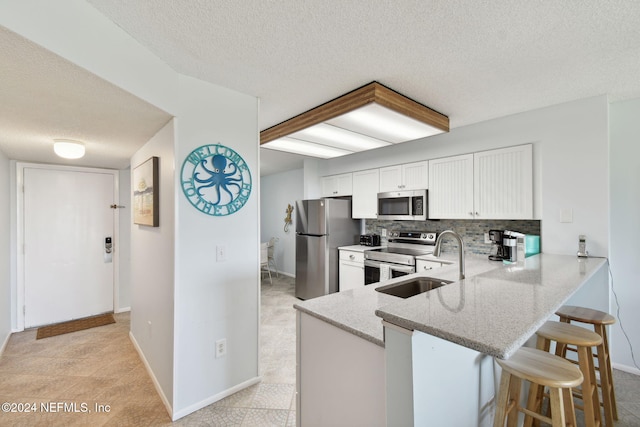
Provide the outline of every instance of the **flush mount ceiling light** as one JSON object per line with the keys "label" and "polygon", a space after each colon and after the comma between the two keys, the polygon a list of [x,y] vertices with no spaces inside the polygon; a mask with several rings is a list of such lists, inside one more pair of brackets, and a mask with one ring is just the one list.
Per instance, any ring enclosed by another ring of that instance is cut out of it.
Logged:
{"label": "flush mount ceiling light", "polygon": [[449,118],[376,82],[373,82],[263,131],[259,134],[261,147],[322,158],[331,158],[426,137],[449,131]]}
{"label": "flush mount ceiling light", "polygon": [[68,159],[77,159],[83,157],[85,153],[85,147],[83,143],[78,141],[59,139],[55,139],[53,148],[55,153],[60,157]]}

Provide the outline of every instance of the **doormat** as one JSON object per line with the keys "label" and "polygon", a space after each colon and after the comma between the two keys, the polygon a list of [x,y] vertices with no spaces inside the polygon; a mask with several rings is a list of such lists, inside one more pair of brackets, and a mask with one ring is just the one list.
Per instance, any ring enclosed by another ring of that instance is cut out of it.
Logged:
{"label": "doormat", "polygon": [[78,319],[38,328],[36,339],[40,339],[64,334],[78,331],[109,324],[116,323],[112,313],[108,313],[101,315]]}

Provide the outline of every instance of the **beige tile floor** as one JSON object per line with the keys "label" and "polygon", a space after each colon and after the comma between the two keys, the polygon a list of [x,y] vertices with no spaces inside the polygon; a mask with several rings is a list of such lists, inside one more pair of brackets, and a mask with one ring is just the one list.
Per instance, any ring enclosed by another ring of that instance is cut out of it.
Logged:
{"label": "beige tile floor", "polygon": [[[35,412],[12,413],[0,412],[0,426],[222,426],[295,426],[295,311],[292,306],[295,301],[293,279],[281,276],[270,284],[267,278],[263,282],[262,293],[261,360],[262,382],[172,423],[169,416],[129,338],[129,313],[115,314],[117,323],[92,329],[40,340],[35,339],[36,330],[13,334],[0,360],[0,402],[29,403],[31,407],[22,410],[37,408]],[[41,404],[50,405],[53,412],[46,413],[41,410]],[[76,406],[57,407],[58,402]],[[96,405],[102,405],[102,413],[96,410]]]}
{"label": "beige tile floor", "polygon": [[[35,341],[35,330],[13,334],[0,361],[0,402],[36,403],[37,412],[11,413],[0,412],[0,426],[261,426],[295,426],[295,340],[294,279],[281,276],[271,283],[266,279],[262,281],[261,370],[263,381],[255,385],[172,423],[129,339],[129,313],[116,314],[117,324]],[[640,377],[615,370],[615,377],[620,419],[615,426],[640,426]],[[49,404],[53,410],[58,402],[77,405],[46,413],[40,411],[40,404]],[[96,405],[102,405],[102,412],[98,411]]]}

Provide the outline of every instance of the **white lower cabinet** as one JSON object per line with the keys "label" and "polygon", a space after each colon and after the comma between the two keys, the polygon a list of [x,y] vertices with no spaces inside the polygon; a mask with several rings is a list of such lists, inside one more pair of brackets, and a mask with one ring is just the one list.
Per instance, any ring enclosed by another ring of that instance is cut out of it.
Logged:
{"label": "white lower cabinet", "polygon": [[416,262],[416,271],[417,273],[439,268],[445,265],[447,265],[450,263],[445,263],[436,261],[428,260],[423,260],[417,259]]}
{"label": "white lower cabinet", "polygon": [[342,291],[364,287],[364,253],[361,251],[339,250],[339,256],[340,260],[339,265],[339,291]]}
{"label": "white lower cabinet", "polygon": [[384,348],[326,322],[298,310],[297,315],[297,400],[296,405],[297,425],[307,427],[350,426],[385,427],[386,423],[385,353]]}

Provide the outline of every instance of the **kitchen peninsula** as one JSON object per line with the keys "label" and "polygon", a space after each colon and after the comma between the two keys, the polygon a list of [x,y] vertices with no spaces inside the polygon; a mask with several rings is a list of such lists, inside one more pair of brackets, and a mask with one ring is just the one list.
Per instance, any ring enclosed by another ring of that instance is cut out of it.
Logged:
{"label": "kitchen peninsula", "polygon": [[407,280],[407,276],[364,288],[331,295],[295,304],[298,313],[298,422],[304,426],[323,425],[490,425],[493,417],[493,398],[497,381],[493,357],[507,358],[533,335],[539,326],[552,317],[556,309],[566,302],[598,308],[598,301],[606,301],[608,279],[605,259],[543,254],[528,257],[524,262],[510,265],[489,261],[484,257],[468,256],[466,264],[467,278],[458,282],[458,266],[455,264],[415,275],[455,281],[446,286],[405,299],[390,296],[374,291],[377,287]]}

